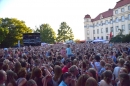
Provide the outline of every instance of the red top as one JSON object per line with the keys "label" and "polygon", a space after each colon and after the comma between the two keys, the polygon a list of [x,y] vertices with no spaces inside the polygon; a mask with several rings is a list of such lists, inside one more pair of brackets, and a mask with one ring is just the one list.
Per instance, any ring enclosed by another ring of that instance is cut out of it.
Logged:
{"label": "red top", "polygon": [[62,69],[62,73],[68,72],[68,67],[64,66]]}

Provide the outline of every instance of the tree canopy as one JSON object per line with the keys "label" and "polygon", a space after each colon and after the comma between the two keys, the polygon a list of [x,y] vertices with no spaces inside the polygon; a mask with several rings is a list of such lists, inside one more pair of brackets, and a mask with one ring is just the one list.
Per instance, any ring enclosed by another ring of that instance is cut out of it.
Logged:
{"label": "tree canopy", "polygon": [[31,30],[30,28],[26,26],[25,22],[17,19],[15,18],[0,18],[0,34],[1,38],[0,36],[0,42],[2,47],[6,47],[15,46],[13,45],[17,44],[18,40],[22,40],[22,37],[23,33],[31,33],[32,32],[32,28]]}
{"label": "tree canopy", "polygon": [[50,43],[54,43],[56,39],[56,35],[54,31],[49,24],[41,24],[39,28],[35,29],[37,30],[33,32],[37,32],[40,33],[41,37],[41,41],[43,42]]}
{"label": "tree canopy", "polygon": [[57,36],[58,34],[57,40],[58,42],[63,41],[65,42],[67,40],[73,40],[74,38],[74,36],[72,30],[67,24],[66,22],[62,22],[59,29],[58,28],[58,32]]}

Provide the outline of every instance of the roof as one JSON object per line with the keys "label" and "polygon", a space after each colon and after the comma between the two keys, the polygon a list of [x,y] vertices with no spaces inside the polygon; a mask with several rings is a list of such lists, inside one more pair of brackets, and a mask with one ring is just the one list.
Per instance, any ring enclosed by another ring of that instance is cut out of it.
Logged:
{"label": "roof", "polygon": [[87,16],[86,14],[84,18],[91,18],[91,17],[88,13]]}
{"label": "roof", "polygon": [[121,7],[130,3],[130,0],[120,0],[120,2],[119,0],[114,8],[115,9]]}
{"label": "roof", "polygon": [[107,11],[99,14],[96,18],[92,19],[92,23],[94,21],[100,20],[101,15],[103,19],[104,18],[105,18],[113,16],[113,9],[110,9]]}
{"label": "roof", "polygon": [[[119,0],[113,9],[109,9],[109,10],[99,14],[96,18],[92,19],[92,22],[99,20],[100,20],[100,19],[102,15],[102,19],[105,18],[107,18],[113,16],[113,10],[117,8],[121,7],[125,5],[130,4],[130,0],[120,0],[120,2]],[[91,19],[90,15],[87,15],[83,18],[89,18],[90,17]]]}

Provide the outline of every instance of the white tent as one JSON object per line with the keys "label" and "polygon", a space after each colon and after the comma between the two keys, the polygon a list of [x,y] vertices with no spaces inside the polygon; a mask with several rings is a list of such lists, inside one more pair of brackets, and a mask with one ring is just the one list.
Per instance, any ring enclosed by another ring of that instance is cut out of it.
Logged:
{"label": "white tent", "polygon": [[95,39],[97,40],[93,40],[93,42],[105,42],[105,40],[99,39]]}

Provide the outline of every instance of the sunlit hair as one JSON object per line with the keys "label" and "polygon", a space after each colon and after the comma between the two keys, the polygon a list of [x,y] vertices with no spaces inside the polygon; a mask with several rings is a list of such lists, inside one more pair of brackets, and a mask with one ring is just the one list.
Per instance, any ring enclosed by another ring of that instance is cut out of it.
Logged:
{"label": "sunlit hair", "polygon": [[35,86],[33,85],[37,86],[37,84],[33,79],[29,79],[31,80],[27,81],[27,86]]}
{"label": "sunlit hair", "polygon": [[98,86],[97,83],[97,82],[93,77],[89,77],[86,81],[86,85],[84,86]]}
{"label": "sunlit hair", "polygon": [[78,79],[77,84],[76,86],[85,86],[85,83],[86,81],[90,76],[86,74],[81,75]]}

